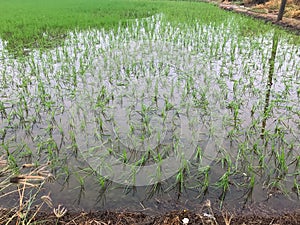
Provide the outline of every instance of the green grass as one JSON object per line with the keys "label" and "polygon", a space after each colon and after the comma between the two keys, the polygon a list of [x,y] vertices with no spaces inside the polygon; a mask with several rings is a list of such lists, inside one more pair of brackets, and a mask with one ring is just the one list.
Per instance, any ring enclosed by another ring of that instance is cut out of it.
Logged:
{"label": "green grass", "polygon": [[[18,49],[24,47],[46,47],[53,44],[57,38],[63,37],[66,32],[77,28],[82,29],[86,29],[90,27],[102,27],[106,28],[116,26],[121,22],[127,21],[128,19],[146,17],[159,12],[159,4],[152,4],[148,1],[129,1],[115,0],[111,1],[101,0],[66,0],[62,1],[58,0],[49,1],[37,0],[31,0],[25,1],[19,0],[7,1],[1,0],[0,3],[0,36],[4,39],[9,41],[9,47]],[[43,36],[43,33],[49,34]]]}

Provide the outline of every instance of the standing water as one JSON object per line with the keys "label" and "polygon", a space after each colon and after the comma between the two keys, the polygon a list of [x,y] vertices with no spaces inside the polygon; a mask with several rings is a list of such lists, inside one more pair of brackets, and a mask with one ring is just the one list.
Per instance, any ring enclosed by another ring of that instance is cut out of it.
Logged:
{"label": "standing water", "polygon": [[[0,173],[1,207],[14,206],[17,198],[16,185],[24,174],[41,177],[41,182],[34,176],[25,181],[32,185],[43,184],[42,188],[36,190],[38,195],[50,194],[53,202],[62,203],[69,208],[100,209],[128,207],[136,210],[148,208],[153,211],[161,211],[164,206],[166,210],[182,206],[191,208],[203,199],[209,198],[221,206],[225,203],[233,207],[254,203],[266,202],[281,207],[299,207],[299,168],[300,162],[299,151],[299,98],[300,46],[289,43],[288,39],[272,31],[261,36],[246,37],[238,32],[238,24],[229,19],[221,25],[203,24],[199,21],[192,25],[182,24],[175,25],[166,21],[164,14],[130,22],[127,27],[109,31],[92,29],[84,31],[72,31],[62,46],[48,50],[35,50],[22,58],[14,58],[5,49],[6,42],[0,41],[0,126],[1,154],[9,166]],[[28,197],[34,191],[29,188]]]}

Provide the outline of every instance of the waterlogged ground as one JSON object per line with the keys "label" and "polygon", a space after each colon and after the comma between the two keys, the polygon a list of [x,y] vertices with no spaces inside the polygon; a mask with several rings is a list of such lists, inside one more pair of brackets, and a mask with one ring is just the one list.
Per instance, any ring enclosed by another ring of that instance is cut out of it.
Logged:
{"label": "waterlogged ground", "polygon": [[[14,207],[21,192],[16,192],[16,174],[27,174],[33,171],[43,178],[31,177],[25,179],[27,185],[43,182],[42,188],[37,190],[38,196],[49,195],[54,205],[63,204],[70,209],[92,209],[125,208],[158,212],[181,208],[192,208],[204,199],[209,199],[218,206],[227,205],[231,207],[247,206],[253,203],[264,204],[277,209],[299,209],[300,179],[299,119],[300,113],[299,105],[300,46],[294,44],[288,35],[272,30],[263,35],[244,35],[236,20],[229,19],[220,25],[197,22],[192,25],[168,23],[163,14],[130,22],[127,27],[112,31],[91,29],[84,31],[72,31],[62,46],[47,50],[28,50],[26,56],[16,58],[7,51],[5,41],[0,41],[0,120],[1,160],[7,162],[14,174],[1,172],[1,207]],[[47,176],[34,168],[47,163]],[[29,187],[27,199],[34,192]],[[36,196],[36,205],[41,201]]]}

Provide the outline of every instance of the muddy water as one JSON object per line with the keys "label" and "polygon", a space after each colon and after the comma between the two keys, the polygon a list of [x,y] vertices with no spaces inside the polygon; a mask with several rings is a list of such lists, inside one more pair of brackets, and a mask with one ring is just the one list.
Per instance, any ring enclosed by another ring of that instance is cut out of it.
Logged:
{"label": "muddy water", "polygon": [[[51,162],[50,170],[56,177],[56,183],[47,183],[41,191],[41,195],[50,193],[55,204],[61,203],[70,208],[98,209],[127,208],[156,212],[178,208],[194,208],[204,199],[211,199],[215,204],[236,207],[261,203],[280,208],[299,207],[295,187],[299,182],[299,116],[299,46],[291,45],[285,37],[280,37],[274,58],[272,51],[274,33],[247,38],[233,34],[234,21],[229,20],[217,28],[197,23],[192,27],[185,25],[175,27],[165,21],[162,15],[140,21],[116,32],[94,30],[71,33],[63,46],[46,52],[36,50],[23,59],[11,59],[5,51],[5,43],[1,42],[1,54],[3,59],[0,66],[1,86],[0,100],[2,105],[0,116],[1,154],[6,155],[8,151],[20,168],[23,163],[40,163]],[[5,207],[13,207],[17,201],[16,195],[1,198],[0,204]],[[219,180],[228,174],[229,189],[224,190]],[[1,192],[8,192],[17,188],[12,185]],[[271,70],[272,83],[268,82]],[[254,178],[254,186],[249,185]],[[210,184],[204,187],[205,180]]]}

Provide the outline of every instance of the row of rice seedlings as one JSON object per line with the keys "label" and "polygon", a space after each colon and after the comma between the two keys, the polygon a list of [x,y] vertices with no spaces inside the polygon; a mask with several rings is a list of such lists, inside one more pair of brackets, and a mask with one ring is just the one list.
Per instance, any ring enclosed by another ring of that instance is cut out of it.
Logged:
{"label": "row of rice seedlings", "polygon": [[[261,165],[264,169],[264,172],[268,172],[270,168],[266,168],[266,164],[265,160],[271,160],[273,159],[269,159],[268,155],[270,152],[268,142],[264,144],[265,150],[266,151],[257,151],[257,145],[256,143],[255,153],[260,153],[258,156],[259,161]],[[292,155],[286,155],[286,153],[291,152],[288,147],[288,145],[277,151],[281,153],[278,153],[275,162],[278,160],[281,162],[281,165],[285,165],[287,159],[293,157],[289,157]],[[274,114],[272,109],[269,109],[267,117],[266,116],[266,110],[263,114],[262,126],[265,126],[266,118],[273,118],[274,118]],[[250,168],[247,174],[252,174],[251,177],[250,181],[251,187],[254,185],[254,181],[255,177],[253,176],[253,172],[251,173],[251,171],[256,160],[250,162],[249,164],[249,168]],[[256,129],[257,134],[259,134],[259,132],[257,132],[257,120],[253,120],[249,127],[249,128],[254,129],[252,128]],[[245,138],[247,144],[253,138],[252,136],[256,133],[252,133],[254,132],[250,130],[250,134],[247,134],[246,139]],[[278,135],[270,133],[268,138],[277,142],[278,140]],[[290,139],[291,140],[287,139],[284,141],[287,143],[294,143],[294,141]],[[280,171],[286,171],[286,166],[280,168]],[[233,84],[233,90],[234,98],[236,98],[234,91],[236,89]],[[246,159],[250,157],[250,156],[246,154],[243,158],[246,160]],[[294,149],[293,155],[295,156],[297,154],[297,150]],[[240,142],[239,138],[235,138],[235,142],[236,141]],[[251,112],[252,116],[255,114],[254,110]],[[254,138],[255,137],[259,138],[259,136],[255,134]],[[244,88],[242,87],[238,90],[243,90]],[[289,104],[286,100],[284,104]],[[274,77],[276,76],[277,78],[277,74],[275,72]],[[284,96],[288,99],[290,99],[290,97]],[[274,179],[278,180],[278,176]],[[274,165],[270,166],[273,168]],[[290,119],[286,118],[284,118],[288,120]],[[256,158],[256,155],[253,156]],[[283,179],[286,179],[286,175],[285,178]],[[278,96],[275,97],[278,98]],[[270,130],[267,131],[270,132]],[[277,167],[276,165],[275,168]]]}

